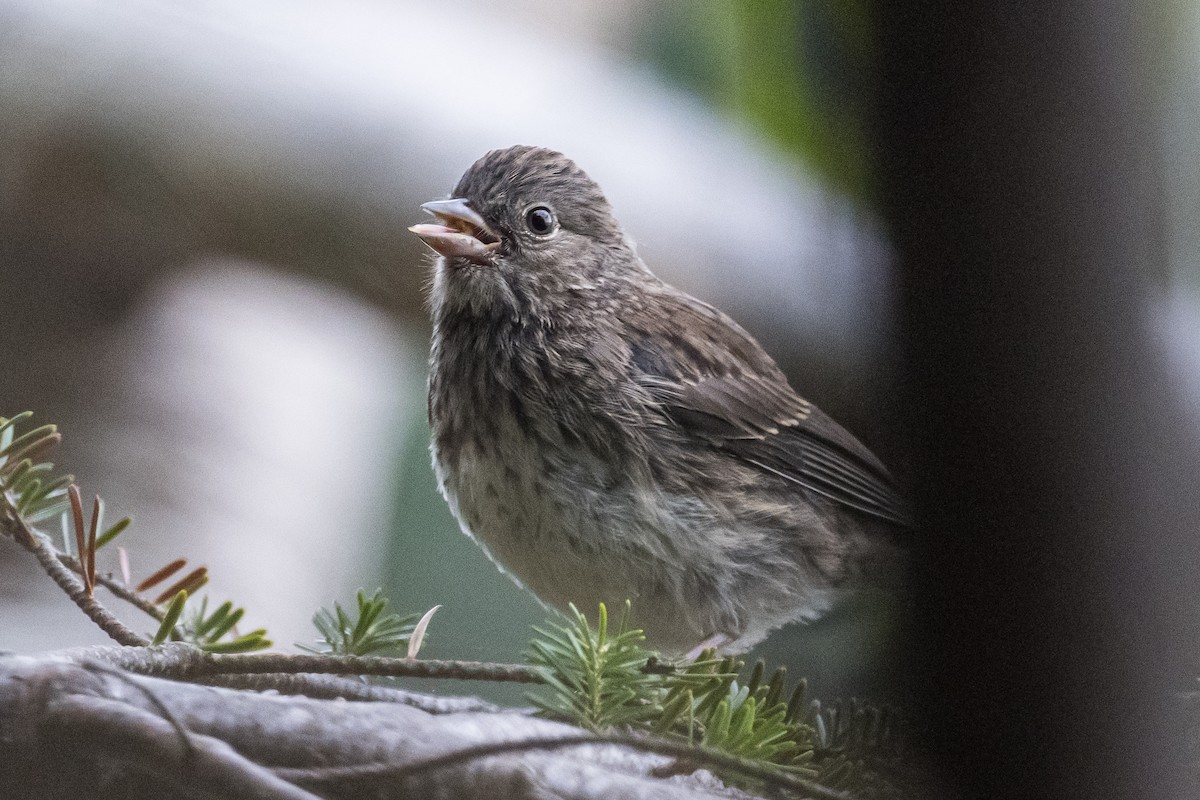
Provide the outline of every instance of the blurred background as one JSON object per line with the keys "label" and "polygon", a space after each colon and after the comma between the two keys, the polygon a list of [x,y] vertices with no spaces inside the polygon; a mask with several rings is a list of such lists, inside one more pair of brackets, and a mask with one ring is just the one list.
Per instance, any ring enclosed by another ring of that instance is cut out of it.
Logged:
{"label": "blurred background", "polygon": [[[979,35],[954,39],[926,73],[916,62],[924,18],[859,0],[597,0],[563,3],[554,0],[161,2],[157,0],[0,0],[0,414],[30,409],[65,433],[57,461],[136,526],[122,537],[136,580],[178,555],[209,567],[213,600],[233,599],[282,646],[314,637],[308,620],[317,607],[381,585],[397,610],[419,612],[439,603],[425,652],[431,657],[516,661],[544,609],[501,575],[456,528],[431,478],[425,410],[428,255],[406,229],[484,151],[523,142],[564,150],[601,184],[647,263],[662,277],[733,314],[778,359],[797,389],[857,433],[913,489],[918,510],[954,509],[937,493],[965,477],[928,472],[933,413],[956,389],[922,378],[923,343],[960,337],[944,305],[978,288],[976,318],[987,318],[989,285],[968,264],[921,257],[940,218],[913,204],[938,193],[939,172],[905,154],[959,151],[952,178],[1017,214],[1044,188],[1018,174],[988,172],[988,124],[973,129],[985,146],[942,138],[963,120],[1019,120],[1004,142],[1056,156],[1108,152],[1080,108],[1099,117],[1137,96],[1135,201],[1153,218],[1136,255],[1119,254],[1128,322],[1157,378],[1113,370],[1104,381],[1131,381],[1180,413],[1171,440],[1190,442],[1200,417],[1200,67],[1195,7],[1176,4],[1137,20],[1136,39],[1099,43],[1130,20],[1084,3],[1028,36],[1004,15],[972,17]],[[908,697],[913,679],[894,647],[895,610],[862,603],[814,625],[788,627],[754,652],[809,679],[816,696]],[[0,542],[0,648],[28,651],[103,641],[22,553]],[[1082,59],[1043,77],[1021,47],[1056,48],[1057,25],[1087,33]],[[1110,97],[1075,99],[1070,69],[1089,70],[1110,63],[1122,78]],[[1069,273],[1072,296],[1104,284],[1102,259],[1092,267],[1036,261],[1046,285]],[[984,225],[973,239],[985,259],[1023,258]],[[1043,141],[1036,131],[1079,121],[1076,139]],[[1075,241],[1053,214],[1041,215],[1047,240]],[[1061,355],[1013,344],[1031,361]],[[975,574],[944,585],[990,587]],[[469,686],[506,701],[520,693]],[[956,547],[976,540],[956,526]],[[1012,105],[990,104],[1002,89]]]}

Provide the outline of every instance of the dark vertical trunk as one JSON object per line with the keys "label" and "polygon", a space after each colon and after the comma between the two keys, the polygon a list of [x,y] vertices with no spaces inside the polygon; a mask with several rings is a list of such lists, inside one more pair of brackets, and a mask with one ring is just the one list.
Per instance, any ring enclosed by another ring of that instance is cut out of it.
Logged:
{"label": "dark vertical trunk", "polygon": [[1196,432],[1180,417],[1147,318],[1161,264],[1155,118],[1146,62],[1150,8],[1100,0],[1027,3],[956,1],[937,3],[880,3],[884,204],[903,269],[902,321],[907,351],[904,376],[918,463],[917,503],[927,522],[922,593],[929,671],[919,679],[928,701],[931,744],[974,797],[1183,797],[1177,691],[1195,676],[1200,520]]}

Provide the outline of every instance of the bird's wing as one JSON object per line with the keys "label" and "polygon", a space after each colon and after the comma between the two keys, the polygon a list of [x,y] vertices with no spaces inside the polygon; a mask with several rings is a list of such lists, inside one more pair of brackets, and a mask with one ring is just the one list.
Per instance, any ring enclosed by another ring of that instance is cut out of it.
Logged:
{"label": "bird's wing", "polygon": [[[910,525],[909,517],[885,467],[865,446],[829,417],[795,393],[773,361],[750,335],[723,313],[666,286],[656,302],[653,321],[647,313],[634,313],[626,322],[632,335],[630,376],[658,401],[668,422],[751,465],[852,508],[899,525]],[[663,334],[661,311],[669,312],[669,328],[681,335]]]}

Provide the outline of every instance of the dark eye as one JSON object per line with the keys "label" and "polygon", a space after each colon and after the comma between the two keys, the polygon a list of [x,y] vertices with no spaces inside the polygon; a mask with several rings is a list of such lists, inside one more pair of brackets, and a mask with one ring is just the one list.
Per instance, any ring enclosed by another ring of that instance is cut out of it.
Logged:
{"label": "dark eye", "polygon": [[545,235],[550,233],[554,230],[556,223],[554,215],[549,208],[542,206],[537,206],[526,212],[525,219],[527,225],[530,231],[538,235]]}

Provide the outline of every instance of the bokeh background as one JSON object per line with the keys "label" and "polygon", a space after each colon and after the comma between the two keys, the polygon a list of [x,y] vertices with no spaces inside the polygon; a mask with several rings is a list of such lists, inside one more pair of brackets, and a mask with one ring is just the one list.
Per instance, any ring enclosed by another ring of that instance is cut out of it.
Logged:
{"label": "bokeh background", "polygon": [[[445,195],[472,160],[491,148],[533,142],[569,153],[602,185],[643,256],[662,277],[732,313],[779,359],[797,389],[854,430],[910,487],[923,485],[905,421],[911,416],[897,330],[898,269],[888,235],[906,215],[880,155],[896,144],[877,120],[882,91],[900,80],[880,43],[885,21],[905,18],[860,0],[586,0],[311,1],[0,0],[0,414],[31,409],[65,433],[57,461],[136,525],[122,537],[137,578],[178,555],[210,568],[213,600],[233,599],[282,646],[314,636],[308,621],[316,607],[380,585],[402,612],[440,605],[425,652],[432,657],[516,660],[544,610],[505,578],[458,532],[436,491],[428,462],[424,396],[428,323],[423,301],[430,259],[405,228],[422,218],[419,203]],[[1132,266],[1145,341],[1167,376],[1150,390],[1179,404],[1188,438],[1200,419],[1200,16],[1193,5],[1168,4],[1141,18],[1146,94],[1142,148],[1156,212],[1153,248]],[[817,696],[902,696],[902,660],[889,648],[895,610],[867,603],[775,635],[755,653],[808,677]],[[103,641],[22,553],[0,541],[0,648],[28,651]],[[1109,17],[1080,15],[1081,28],[1120,29]],[[1030,38],[1054,48],[1057,32],[1029,23]],[[959,62],[948,55],[936,85],[951,85]],[[985,33],[974,44],[998,52],[1012,42]],[[470,686],[511,701],[516,693]],[[947,283],[965,279],[950,264]]]}

